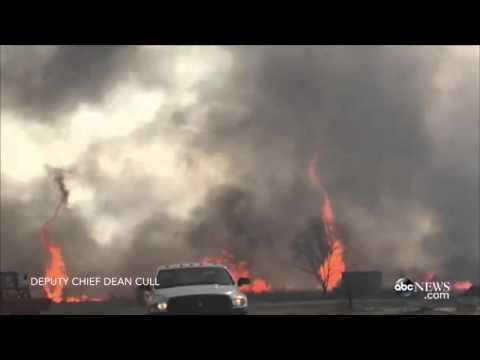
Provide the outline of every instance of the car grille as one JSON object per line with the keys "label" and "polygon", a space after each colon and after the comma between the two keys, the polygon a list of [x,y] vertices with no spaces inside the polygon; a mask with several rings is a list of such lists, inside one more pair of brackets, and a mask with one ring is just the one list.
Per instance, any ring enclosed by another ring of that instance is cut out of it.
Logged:
{"label": "car grille", "polygon": [[168,312],[176,314],[221,314],[230,312],[232,308],[230,297],[225,295],[191,295],[189,296],[183,296],[170,299],[168,303]]}

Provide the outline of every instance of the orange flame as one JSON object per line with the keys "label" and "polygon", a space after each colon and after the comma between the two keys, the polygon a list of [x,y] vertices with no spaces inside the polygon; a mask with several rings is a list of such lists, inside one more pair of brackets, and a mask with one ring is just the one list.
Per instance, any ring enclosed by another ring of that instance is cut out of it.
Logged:
{"label": "orange flame", "polygon": [[48,298],[52,300],[53,302],[58,303],[62,302],[63,290],[65,283],[59,279],[68,278],[66,270],[64,261],[63,260],[61,248],[48,240],[46,233],[46,231],[43,232],[44,235],[43,242],[49,252],[51,257],[49,266],[45,269],[45,277],[49,279],[55,285],[49,284],[44,284],[44,290]]}
{"label": "orange flame", "polygon": [[60,279],[68,279],[69,277],[67,272],[65,263],[63,259],[62,250],[60,246],[55,244],[49,240],[47,229],[43,227],[42,234],[43,245],[46,247],[50,255],[50,262],[45,271],[45,277],[49,279],[49,283],[44,285],[44,292],[49,299],[56,303],[66,302],[69,303],[73,303],[90,301],[95,302],[104,301],[100,298],[93,298],[86,295],[82,295],[78,297],[71,296],[65,297],[64,296],[65,281]]}
{"label": "orange flame", "polygon": [[67,297],[65,298],[65,302],[70,303],[89,302],[100,302],[105,301],[101,298],[89,297],[86,295],[82,295],[79,297],[72,297],[74,296]]}
{"label": "orange flame", "polygon": [[[466,280],[464,281],[460,281],[454,282],[452,286],[453,290],[459,292],[463,292],[467,291],[471,288],[473,287],[473,283],[470,281]],[[425,281],[436,281],[437,279],[437,275],[434,271],[429,271],[424,274],[424,277]]]}
{"label": "orange flame", "polygon": [[469,281],[458,281],[453,284],[453,288],[454,290],[463,292],[464,291],[468,291],[473,285],[473,283]]}
{"label": "orange flame", "polygon": [[345,248],[341,241],[337,238],[336,229],[336,220],[329,196],[321,182],[317,170],[318,154],[316,154],[310,162],[307,168],[307,177],[311,186],[322,194],[323,198],[323,204],[321,212],[321,218],[324,225],[328,245],[330,249],[329,253],[323,263],[319,268],[318,273],[327,291],[331,291],[338,287],[342,278],[343,273],[346,269],[346,265],[344,259],[344,252]]}
{"label": "orange flame", "polygon": [[[247,278],[251,278],[250,271],[246,262],[242,261],[236,263],[234,256],[228,252],[224,250],[223,256],[215,258],[210,258],[206,257],[201,260],[201,264],[217,264],[226,266],[228,268],[234,279],[236,283],[239,278],[243,277]],[[251,292],[257,294],[268,292],[270,292],[272,288],[270,284],[265,279],[261,278],[254,278],[250,285],[242,286],[241,290],[245,292]]]}
{"label": "orange flame", "polygon": [[264,293],[267,292],[271,292],[272,288],[270,284],[265,280],[261,278],[255,278],[253,282],[250,286],[250,288],[245,290],[246,292],[250,291],[256,294]]}

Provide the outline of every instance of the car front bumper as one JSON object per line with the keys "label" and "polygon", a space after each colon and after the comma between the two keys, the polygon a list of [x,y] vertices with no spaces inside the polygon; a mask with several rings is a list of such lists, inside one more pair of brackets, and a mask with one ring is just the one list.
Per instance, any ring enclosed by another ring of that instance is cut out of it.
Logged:
{"label": "car front bumper", "polygon": [[149,309],[148,314],[151,315],[248,315],[248,307],[244,308],[233,308],[228,311],[218,312],[212,311],[214,312],[204,312],[193,310],[189,313],[188,311],[179,313],[175,312],[163,311],[159,311],[153,307]]}

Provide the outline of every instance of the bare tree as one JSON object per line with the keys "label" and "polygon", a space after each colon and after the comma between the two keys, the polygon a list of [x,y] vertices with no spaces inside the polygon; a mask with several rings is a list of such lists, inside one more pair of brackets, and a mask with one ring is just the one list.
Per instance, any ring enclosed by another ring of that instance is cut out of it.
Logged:
{"label": "bare tree", "polygon": [[[319,219],[312,219],[305,230],[298,234],[294,239],[292,245],[294,263],[297,268],[315,277],[315,278],[322,287],[323,291],[326,293],[331,273],[329,261],[332,250],[328,243],[327,237],[323,222]],[[322,271],[319,270],[322,266]]]}

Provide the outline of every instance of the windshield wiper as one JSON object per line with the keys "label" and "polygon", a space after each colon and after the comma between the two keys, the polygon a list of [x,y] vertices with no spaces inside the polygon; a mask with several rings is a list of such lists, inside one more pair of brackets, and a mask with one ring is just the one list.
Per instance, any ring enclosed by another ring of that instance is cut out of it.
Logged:
{"label": "windshield wiper", "polygon": [[196,283],[191,283],[184,285],[187,286],[204,285],[214,285],[225,286],[229,286],[233,284],[227,284],[212,282],[198,282]]}
{"label": "windshield wiper", "polygon": [[231,286],[234,284],[228,284],[209,282],[197,282],[195,283],[182,283],[163,286],[157,287],[160,289],[161,289],[176,287],[194,286],[198,285],[212,285],[227,286]]}

